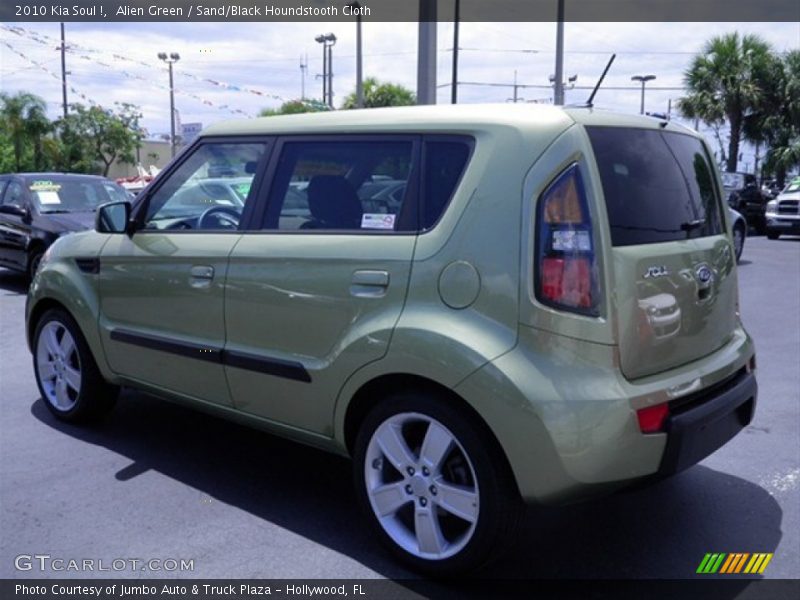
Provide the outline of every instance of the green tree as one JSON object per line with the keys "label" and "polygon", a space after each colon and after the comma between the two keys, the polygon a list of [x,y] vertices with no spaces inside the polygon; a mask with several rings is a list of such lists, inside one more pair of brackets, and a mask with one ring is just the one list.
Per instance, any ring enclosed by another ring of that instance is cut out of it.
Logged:
{"label": "green tree", "polygon": [[260,111],[259,116],[263,117],[283,115],[308,113],[311,112],[320,112],[330,110],[328,107],[318,100],[290,100],[285,102],[278,108],[266,108]]}
{"label": "green tree", "polygon": [[[0,131],[12,146],[14,161],[14,169],[19,172],[26,170],[39,170],[45,168],[43,145],[43,140],[52,127],[46,115],[46,104],[44,100],[33,94],[25,92],[20,92],[13,95],[6,93],[0,93]],[[30,150],[30,159],[27,158],[27,150]]]}
{"label": "green tree", "polygon": [[745,124],[745,133],[749,138],[766,144],[768,148],[765,163],[765,171],[774,174],[780,185],[784,184],[787,172],[795,167],[800,166],[800,50],[789,51],[782,59],[775,58],[771,80],[772,84],[769,88],[765,100],[760,110]]}
{"label": "green tree", "polygon": [[684,75],[684,82],[689,92],[687,96],[679,101],[679,109],[684,116],[691,119],[698,118],[718,131],[726,121],[731,135],[724,158],[727,172],[736,172],[740,145],[746,118],[763,105],[768,86],[772,54],[769,44],[756,35],[732,33],[711,38],[705,45],[701,53],[695,56]]}
{"label": "green tree", "polygon": [[68,170],[83,172],[96,172],[98,164],[103,175],[106,177],[113,162],[123,162],[131,164],[135,163],[135,151],[140,146],[145,133],[139,124],[140,114],[135,106],[122,102],[115,111],[97,106],[86,107],[80,104],[70,105],[70,112],[65,119],[61,119],[58,124],[61,140],[65,148],[64,160]]}
{"label": "green tree", "polygon": [[[365,79],[363,83],[364,107],[369,108],[396,106],[403,106],[414,105],[416,101],[415,93],[401,85],[387,82],[381,82],[376,78],[370,77]],[[343,105],[343,109],[350,109],[357,108],[357,98],[355,90],[345,98]]]}

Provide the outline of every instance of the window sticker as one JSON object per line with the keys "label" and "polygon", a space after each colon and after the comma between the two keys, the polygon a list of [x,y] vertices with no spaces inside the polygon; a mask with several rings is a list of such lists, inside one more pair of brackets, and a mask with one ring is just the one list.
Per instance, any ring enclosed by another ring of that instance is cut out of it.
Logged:
{"label": "window sticker", "polygon": [[50,205],[56,204],[60,204],[61,202],[60,198],[57,191],[47,190],[39,190],[35,192],[40,203]]}
{"label": "window sticker", "polygon": [[366,213],[362,215],[361,228],[364,229],[372,229],[393,230],[395,226],[395,221],[396,215],[392,214],[370,213]]}
{"label": "window sticker", "polygon": [[49,191],[53,192],[57,192],[61,189],[61,185],[50,181],[44,180],[38,180],[40,181],[35,181],[29,186],[29,190],[32,192]]}
{"label": "window sticker", "polygon": [[242,183],[234,185],[235,192],[244,200],[247,196],[251,187],[251,181],[246,183]]}

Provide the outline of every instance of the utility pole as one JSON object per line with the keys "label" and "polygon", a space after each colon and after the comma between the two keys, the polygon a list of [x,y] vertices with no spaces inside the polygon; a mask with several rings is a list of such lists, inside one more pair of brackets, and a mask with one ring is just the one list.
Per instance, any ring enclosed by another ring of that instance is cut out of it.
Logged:
{"label": "utility pole", "polygon": [[455,0],[453,50],[452,76],[451,97],[451,103],[456,105],[457,101],[458,73],[459,43],[460,1],[461,0]]}
{"label": "utility pole", "polygon": [[418,54],[417,93],[417,103],[421,105],[436,103],[436,65],[437,43],[437,9],[435,0],[419,0]]}
{"label": "utility pole", "polygon": [[171,134],[170,138],[171,150],[171,155],[174,159],[176,152],[176,137],[175,116],[174,93],[173,64],[180,60],[180,55],[174,52],[169,54],[161,52],[163,53],[158,53],[158,58],[168,64],[169,76],[170,108],[170,128]]}
{"label": "utility pole", "polygon": [[517,80],[517,70],[515,70],[514,73],[513,95],[512,102],[516,104],[519,100],[518,96],[518,92],[519,86]]}
{"label": "utility pole", "polygon": [[564,0],[558,0],[557,17],[556,57],[555,58],[554,101],[554,105],[564,105],[564,99],[563,61],[564,49]]}
{"label": "utility pole", "polygon": [[305,80],[306,74],[308,67],[308,58],[306,54],[305,58],[305,62],[302,54],[300,58],[301,82],[301,100],[305,100]]}
{"label": "utility pole", "polygon": [[66,48],[65,41],[65,27],[62,21],[60,25],[61,42],[60,46],[61,58],[61,72],[62,88],[63,110],[63,115],[66,120],[68,111],[67,90],[65,52]]}

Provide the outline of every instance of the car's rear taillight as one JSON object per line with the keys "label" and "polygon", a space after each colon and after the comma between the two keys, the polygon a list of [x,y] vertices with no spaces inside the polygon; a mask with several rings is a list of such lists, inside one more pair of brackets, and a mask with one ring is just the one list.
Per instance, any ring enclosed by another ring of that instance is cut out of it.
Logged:
{"label": "car's rear taillight", "polygon": [[535,286],[537,299],[544,304],[557,308],[589,315],[598,315],[599,291],[597,281],[597,269],[590,215],[583,184],[577,165],[571,165],[543,193],[537,205],[536,228]]}
{"label": "car's rear taillight", "polygon": [[669,410],[667,402],[641,409],[637,411],[637,415],[640,431],[648,434],[662,432],[664,427],[665,421],[669,414]]}

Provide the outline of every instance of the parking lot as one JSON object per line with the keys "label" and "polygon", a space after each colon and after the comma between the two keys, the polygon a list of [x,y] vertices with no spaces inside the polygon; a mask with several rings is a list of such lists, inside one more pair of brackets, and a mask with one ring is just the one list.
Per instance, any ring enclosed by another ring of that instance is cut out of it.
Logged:
{"label": "parking lot", "polygon": [[[24,554],[45,554],[69,560],[162,559],[193,560],[192,572],[104,572],[102,576],[140,577],[401,578],[412,575],[398,567],[367,532],[356,509],[349,461],[126,390],[112,415],[102,425],[87,429],[57,423],[40,400],[24,335],[25,283],[21,276],[0,269],[0,395],[2,402],[0,437],[0,577],[53,577],[60,573],[15,570],[15,557]],[[483,575],[500,578],[691,578],[706,552],[775,552],[764,578],[791,578],[800,573],[800,247],[798,237],[771,241],[755,236],[747,240],[740,269],[740,301],[743,320],[757,344],[759,401],[754,422],[729,444],[691,470],[656,485],[573,506],[529,509],[517,546]],[[97,572],[60,574],[91,577]]]}

